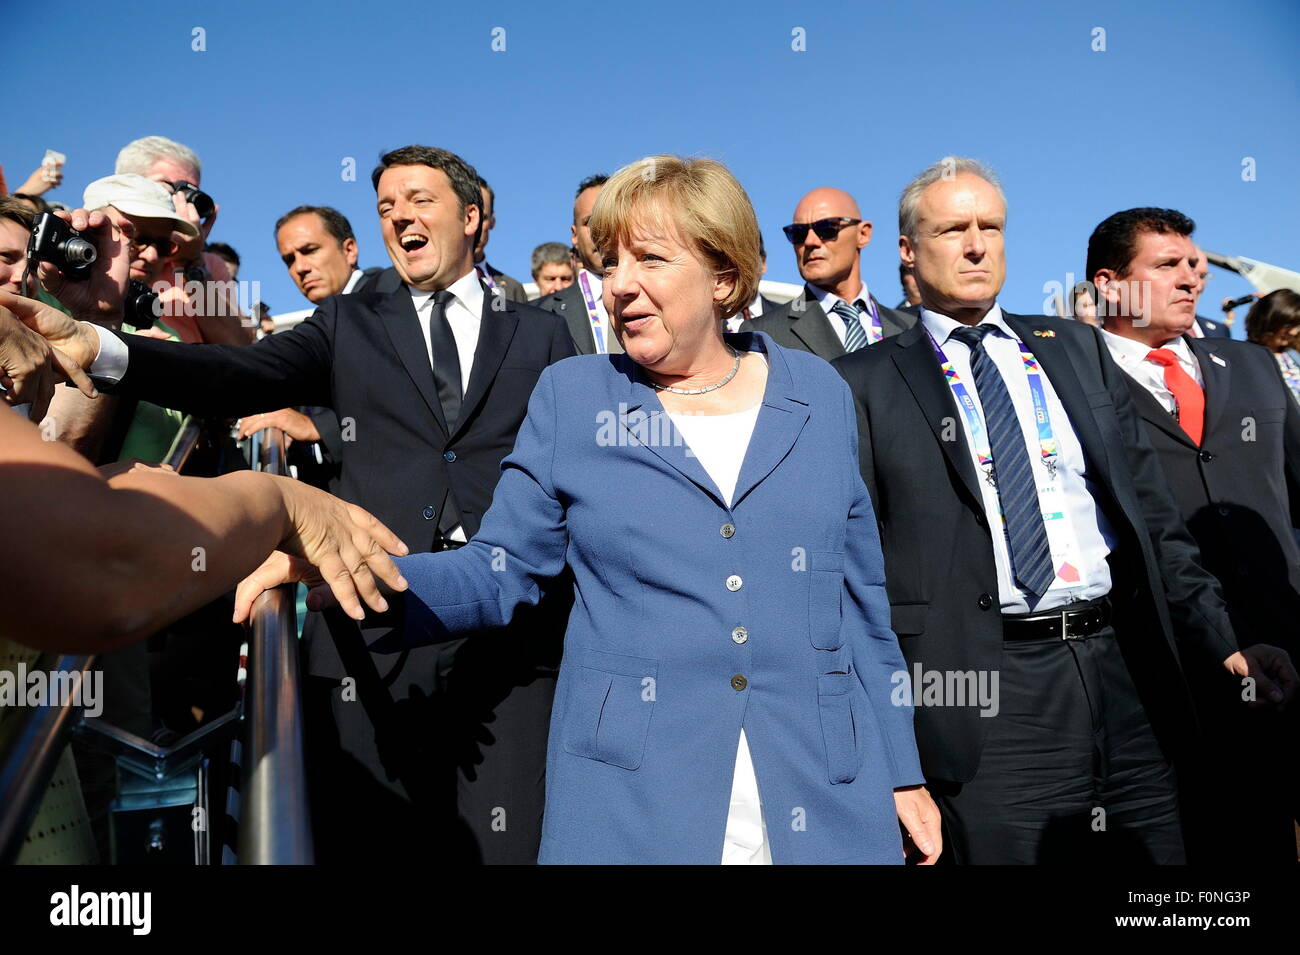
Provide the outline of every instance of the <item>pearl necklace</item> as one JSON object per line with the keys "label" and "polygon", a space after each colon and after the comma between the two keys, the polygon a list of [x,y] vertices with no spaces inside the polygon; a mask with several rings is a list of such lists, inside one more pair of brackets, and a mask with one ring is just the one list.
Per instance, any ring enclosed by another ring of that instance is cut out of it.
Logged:
{"label": "pearl necklace", "polygon": [[740,353],[733,347],[728,344],[727,349],[733,354],[734,362],[732,369],[724,378],[712,385],[694,389],[684,389],[660,384],[652,380],[647,376],[650,384],[657,390],[679,395],[698,395],[716,390],[724,386],[733,379],[739,370],[741,358]]}

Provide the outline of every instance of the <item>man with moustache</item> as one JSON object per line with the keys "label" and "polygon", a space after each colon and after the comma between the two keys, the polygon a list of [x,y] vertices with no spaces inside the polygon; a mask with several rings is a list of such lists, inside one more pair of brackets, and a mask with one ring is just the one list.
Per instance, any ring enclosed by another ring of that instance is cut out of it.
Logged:
{"label": "man with moustache", "polygon": [[[392,295],[364,292],[327,298],[303,324],[244,349],[131,340],[70,321],[50,337],[109,388],[202,414],[241,415],[261,408],[305,404],[330,406],[353,425],[353,440],[344,442],[339,496],[369,509],[415,552],[453,549],[477,531],[541,370],[575,351],[560,318],[488,293],[472,268],[482,199],[474,169],[448,150],[410,145],[384,155],[372,175],[384,243],[404,286]],[[399,610],[368,617],[361,632],[313,613],[307,621],[304,702],[311,809],[319,861],[376,862],[535,862],[540,835],[547,730],[566,594],[548,594],[537,613],[478,643],[482,650],[458,653],[447,644],[390,656],[372,655],[366,647],[402,624]]]}
{"label": "man with moustache", "polygon": [[923,770],[944,818],[945,842],[959,863],[1183,862],[1184,855],[1170,754],[1185,744],[1192,719],[1178,657],[1200,654],[1236,677],[1254,676],[1262,699],[1278,704],[1294,692],[1295,673],[1284,652],[1263,644],[1239,650],[1216,583],[1201,566],[1134,409],[1131,393],[1094,327],[1004,312],[996,301],[1005,277],[1006,202],[992,172],[973,160],[947,157],[919,175],[900,196],[900,256],[913,269],[923,301],[919,323],[882,344],[836,361],[859,403],[861,470],[878,515],[893,625],[912,672],[998,674],[999,696],[995,715],[958,698],[916,707],[916,729]]}
{"label": "man with moustache", "polygon": [[[1193,220],[1173,209],[1137,208],[1115,213],[1097,226],[1089,239],[1086,272],[1104,305],[1104,342],[1125,376],[1146,436],[1155,449],[1176,503],[1199,547],[1206,568],[1219,579],[1239,644],[1276,643],[1296,654],[1295,629],[1279,624],[1300,619],[1300,552],[1293,531],[1300,513],[1300,413],[1268,352],[1250,343],[1197,336],[1196,300],[1204,285],[1205,254],[1192,243]],[[1219,668],[1187,660],[1187,673],[1197,693],[1204,739],[1197,761],[1180,775],[1189,859],[1194,862],[1295,863],[1295,719],[1251,711],[1241,704],[1239,687]],[[1241,841],[1224,821],[1249,818],[1255,837]]]}
{"label": "man with moustache", "polygon": [[589,225],[589,220],[597,198],[609,176],[597,174],[587,177],[579,184],[575,197],[571,234],[574,246],[581,260],[575,280],[570,286],[536,301],[538,307],[562,316],[567,324],[577,351],[581,354],[621,353],[622,348],[610,328],[609,321],[602,299],[602,268],[599,254],[592,241]]}
{"label": "man with moustache", "polygon": [[861,254],[871,240],[872,223],[863,219],[854,197],[842,190],[823,186],[806,194],[795,207],[794,222],[783,229],[795,252],[796,261],[805,285],[802,293],[789,302],[748,322],[741,330],[764,331],[781,345],[808,351],[828,361],[898,333],[916,324],[915,317],[883,306],[869,291],[861,275]]}

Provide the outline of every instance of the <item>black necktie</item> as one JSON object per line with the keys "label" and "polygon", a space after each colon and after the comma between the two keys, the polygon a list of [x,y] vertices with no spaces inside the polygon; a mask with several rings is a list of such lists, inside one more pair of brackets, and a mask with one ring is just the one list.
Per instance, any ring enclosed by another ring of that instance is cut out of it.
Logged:
{"label": "black necktie", "polygon": [[445,313],[446,304],[455,297],[449,290],[440,290],[433,295],[429,323],[433,370],[439,398],[449,434],[454,431],[459,416],[462,393],[461,368],[455,339]]}
{"label": "black necktie", "polygon": [[957,328],[950,336],[969,347],[976,391],[982,407],[995,471],[997,493],[1002,507],[1014,579],[1029,593],[1039,597],[1045,594],[1056,577],[1038,495],[1033,468],[1016,411],[1001,373],[984,348],[984,336],[995,329],[992,325]]}

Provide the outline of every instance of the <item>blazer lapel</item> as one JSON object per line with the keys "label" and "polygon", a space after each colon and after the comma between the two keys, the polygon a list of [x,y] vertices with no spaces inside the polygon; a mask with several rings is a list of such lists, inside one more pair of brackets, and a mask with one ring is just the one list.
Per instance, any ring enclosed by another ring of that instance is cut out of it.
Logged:
{"label": "blazer lapel", "polygon": [[1091,406],[1084,392],[1077,373],[1061,340],[1055,336],[1037,336],[1032,334],[1034,329],[1051,331],[1049,323],[1010,315],[1004,312],[1003,317],[1038,361],[1050,381],[1061,403],[1087,457],[1101,468],[1109,465],[1109,457]]}
{"label": "blazer lapel", "polygon": [[448,430],[438,394],[427,344],[419,325],[420,320],[409,294],[389,294],[374,304],[393,348],[446,438]]}
{"label": "blazer lapel", "polygon": [[1229,393],[1230,377],[1230,365],[1227,360],[1218,355],[1218,349],[1213,339],[1196,339],[1189,336],[1184,336],[1198,362],[1204,383],[1205,399],[1205,417],[1202,435],[1208,435],[1221,418],[1226,406]]}
{"label": "blazer lapel", "polygon": [[767,355],[769,364],[763,402],[745,455],[732,498],[733,509],[788,456],[809,417],[809,401],[791,376],[785,357],[769,348],[770,340],[761,333],[748,333],[749,341],[737,340],[737,347],[743,351],[751,348]]}
{"label": "blazer lapel", "polygon": [[472,419],[476,408],[483,400],[491,383],[494,379],[516,331],[519,319],[512,303],[503,296],[485,288],[483,302],[480,329],[469,380],[461,405],[461,411],[452,438],[464,430]]}
{"label": "blazer lapel", "polygon": [[1180,426],[1176,417],[1168,412],[1143,386],[1125,372],[1125,376],[1140,417],[1155,427],[1165,432],[1178,441],[1190,447],[1196,447],[1184,430]]}
{"label": "blazer lapel", "polygon": [[811,352],[828,361],[846,354],[844,348],[820,305],[805,288],[800,297],[791,303],[791,309],[789,314],[790,330]]}
{"label": "blazer lapel", "polygon": [[625,356],[610,356],[629,378],[629,393],[627,402],[619,410],[620,423],[629,435],[628,444],[643,446],[725,507],[720,492],[673,424],[653,388],[646,384],[637,364]]}
{"label": "blazer lapel", "polygon": [[596,349],[592,327],[579,284],[576,281],[559,293],[560,299],[561,313],[564,317],[579,354],[595,354]]}
{"label": "blazer lapel", "polygon": [[968,494],[970,504],[982,512],[983,502],[974,465],[970,458],[964,423],[954,397],[944,378],[938,361],[923,326],[918,322],[913,328],[887,340],[898,348],[892,359],[919,405],[940,446]]}

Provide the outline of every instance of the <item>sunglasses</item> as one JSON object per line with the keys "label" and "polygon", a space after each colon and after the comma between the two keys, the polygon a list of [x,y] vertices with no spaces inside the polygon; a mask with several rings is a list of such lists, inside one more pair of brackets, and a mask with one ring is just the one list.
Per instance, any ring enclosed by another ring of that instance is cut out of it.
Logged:
{"label": "sunglasses", "polygon": [[844,227],[858,224],[863,220],[844,217],[832,217],[818,220],[812,223],[806,224],[796,223],[783,227],[783,231],[789,241],[794,245],[802,244],[806,239],[810,228],[822,241],[831,241],[835,239]]}
{"label": "sunglasses", "polygon": [[166,258],[176,252],[176,246],[169,237],[151,239],[133,238],[128,240],[129,248],[133,255],[141,253],[145,248],[153,247],[160,258]]}

